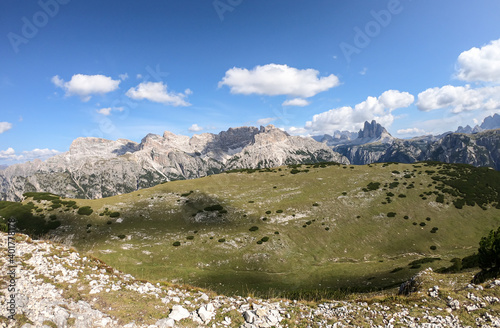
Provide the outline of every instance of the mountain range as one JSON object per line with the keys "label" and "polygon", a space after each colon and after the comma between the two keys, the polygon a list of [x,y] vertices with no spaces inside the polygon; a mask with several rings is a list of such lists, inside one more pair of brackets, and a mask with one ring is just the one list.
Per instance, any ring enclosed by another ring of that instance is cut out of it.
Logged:
{"label": "mountain range", "polygon": [[[399,139],[390,135],[387,130],[375,121],[366,122],[360,132],[336,131],[331,135],[307,137],[293,136],[273,126],[231,128],[218,134],[205,133],[191,137],[178,135],[167,131],[162,135],[149,134],[139,143],[124,139],[112,140],[97,138],[77,138],[71,145],[69,151],[43,161],[39,160],[10,166],[0,170],[0,200],[21,200],[24,192],[50,192],[66,197],[95,199],[129,192],[153,186],[166,181],[197,178],[233,169],[250,168],[258,169],[290,164],[324,162],[334,162],[359,165],[381,162],[396,162],[409,163],[428,160],[450,163],[465,163],[477,166],[488,166],[500,171],[500,130],[490,130],[500,128],[500,115],[495,114],[473,129],[469,126],[437,136],[428,135],[407,139]],[[474,133],[465,133],[460,131],[477,131]]]}

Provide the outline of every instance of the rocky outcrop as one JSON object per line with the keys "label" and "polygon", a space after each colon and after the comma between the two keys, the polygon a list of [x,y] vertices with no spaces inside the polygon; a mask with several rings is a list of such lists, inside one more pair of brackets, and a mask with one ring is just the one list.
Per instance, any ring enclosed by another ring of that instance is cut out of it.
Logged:
{"label": "rocky outcrop", "polygon": [[196,178],[236,168],[263,168],[289,164],[325,161],[348,163],[347,159],[334,151],[329,147],[310,138],[292,136],[270,125],[266,127],[251,127],[231,128],[218,134],[205,133],[191,137],[176,135],[167,131],[162,135],[148,134],[139,144],[129,140],[121,139],[115,141],[97,138],[79,138],[73,141],[68,152],[54,156],[43,162],[39,160],[10,166],[0,171],[0,200],[21,200],[23,192],[36,191],[49,192],[72,198],[101,198],[129,192],[156,185],[165,181]]}
{"label": "rocky outcrop", "polygon": [[429,160],[450,163],[459,163],[470,164],[476,166],[488,166],[500,171],[500,130],[490,130],[473,134],[450,133],[445,135],[441,138],[436,140],[421,138],[416,138],[408,140],[394,139],[391,144],[378,142],[359,145],[349,145],[334,147],[334,150],[347,157],[352,164],[360,165],[378,162],[393,162],[410,163]]}
{"label": "rocky outcrop", "polygon": [[[0,311],[0,326],[8,328],[57,327],[161,328],[168,327],[245,327],[249,328],[270,327],[353,327],[378,327],[380,322],[388,326],[419,327],[462,327],[470,321],[482,327],[500,327],[500,319],[498,312],[500,280],[493,280],[481,285],[474,285],[456,281],[458,277],[447,278],[428,269],[419,274],[419,288],[412,289],[413,296],[405,300],[387,297],[382,303],[378,295],[370,302],[357,300],[345,301],[300,302],[295,300],[279,299],[265,300],[253,297],[223,296],[196,288],[172,285],[167,282],[152,283],[121,272],[94,258],[88,257],[69,247],[45,241],[34,241],[23,235],[17,235],[13,244],[15,252],[8,252],[6,247],[0,249],[0,254],[5,261],[0,262],[1,269],[9,279],[0,280],[0,291],[2,307]],[[0,244],[7,245],[8,234],[0,232]],[[439,284],[447,287],[441,290]]]}

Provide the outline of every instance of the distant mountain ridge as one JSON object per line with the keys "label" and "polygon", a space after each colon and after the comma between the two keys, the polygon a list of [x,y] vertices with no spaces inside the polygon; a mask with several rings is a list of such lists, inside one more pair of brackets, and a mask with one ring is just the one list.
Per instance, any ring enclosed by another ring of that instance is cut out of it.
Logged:
{"label": "distant mountain ridge", "polygon": [[[78,138],[72,143],[68,152],[57,155],[45,161],[37,160],[21,164],[16,164],[0,170],[0,200],[20,200],[24,192],[37,191],[50,192],[71,198],[101,198],[129,192],[159,184],[166,181],[196,178],[238,168],[268,168],[282,165],[326,161],[360,165],[378,162],[397,162],[408,163],[429,160],[451,163],[464,163],[476,166],[488,166],[500,171],[500,129],[473,133],[456,133],[448,132],[438,136],[422,136],[406,140],[393,137],[377,121],[366,122],[360,132],[335,131],[333,135],[309,137],[292,136],[273,126],[231,128],[218,134],[204,133],[190,137],[177,135],[167,131],[162,135],[149,134],[139,143],[124,139],[110,140],[95,138]],[[477,129],[500,126],[500,115],[495,115],[486,119]]]}
{"label": "distant mountain ridge", "polygon": [[249,127],[231,128],[218,134],[205,133],[191,137],[176,135],[167,131],[162,136],[149,134],[139,143],[124,139],[120,139],[115,141],[97,138],[78,138],[72,143],[68,152],[54,156],[43,162],[39,160],[9,166],[0,172],[0,200],[20,200],[24,192],[37,191],[50,192],[71,198],[100,198],[129,192],[156,185],[165,181],[196,178],[232,169],[245,168],[265,168],[283,165],[310,162],[331,161],[349,163],[347,159],[334,151],[325,144],[317,142],[310,138],[294,136],[270,125],[266,127]]}
{"label": "distant mountain ridge", "polygon": [[468,125],[464,127],[460,126],[458,128],[455,133],[474,133],[481,132],[486,130],[499,129],[500,127],[500,115],[498,114],[494,114],[494,115],[486,117],[483,121],[481,125],[476,125],[473,129],[472,127]]}

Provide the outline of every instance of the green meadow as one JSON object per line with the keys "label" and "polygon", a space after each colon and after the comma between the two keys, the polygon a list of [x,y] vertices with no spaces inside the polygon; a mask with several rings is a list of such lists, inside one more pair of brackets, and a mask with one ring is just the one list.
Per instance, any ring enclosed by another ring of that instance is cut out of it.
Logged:
{"label": "green meadow", "polygon": [[18,215],[18,226],[31,234],[68,244],[99,259],[119,270],[150,281],[166,281],[211,289],[219,293],[271,297],[299,297],[311,294],[326,298],[340,293],[370,291],[395,287],[425,267],[437,269],[452,266],[451,260],[472,255],[477,249],[480,238],[500,225],[500,173],[489,168],[475,168],[468,165],[425,162],[412,164],[383,163],[360,166],[325,163],[282,166],[278,168],[255,170],[237,170],[192,180],[173,181],[127,194],[95,200],[65,199],[50,194],[28,193],[22,203],[0,202],[0,215],[5,218]]}

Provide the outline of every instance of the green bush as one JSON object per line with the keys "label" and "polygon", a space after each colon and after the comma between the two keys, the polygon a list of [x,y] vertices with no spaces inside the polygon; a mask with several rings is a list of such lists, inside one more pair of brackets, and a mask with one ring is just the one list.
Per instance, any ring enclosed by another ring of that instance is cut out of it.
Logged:
{"label": "green bush", "polygon": [[431,250],[436,250],[437,248],[437,246],[433,245],[431,246],[430,247]]}
{"label": "green bush", "polygon": [[378,182],[370,182],[369,184],[368,182],[367,188],[369,191],[370,189],[370,191],[379,189],[380,185],[380,183]]}
{"label": "green bush", "polygon": [[177,247],[181,245],[182,244],[178,241],[175,241],[172,245],[175,247]]}
{"label": "green bush", "polygon": [[192,235],[188,236],[185,238],[188,240],[194,240],[194,236]]}
{"label": "green bush", "polygon": [[79,208],[77,213],[80,215],[90,215],[93,211],[91,207],[89,206],[84,206]]}
{"label": "green bush", "polygon": [[115,217],[119,217],[120,215],[120,213],[118,212],[112,212],[108,215],[113,218]]}
{"label": "green bush", "polygon": [[205,211],[218,211],[223,210],[223,206],[219,205],[221,204],[217,204],[215,205],[209,206],[204,208]]}
{"label": "green bush", "polygon": [[317,203],[313,203],[312,206],[319,206],[319,204]]}
{"label": "green bush", "polygon": [[272,212],[268,210],[269,211],[264,212],[267,214],[271,214]]}
{"label": "green bush", "polygon": [[275,212],[277,213],[283,213],[283,210],[280,209]]}
{"label": "green bush", "polygon": [[220,243],[222,243],[226,241],[226,239],[224,238],[222,238],[217,241]]}
{"label": "green bush", "polygon": [[261,239],[262,242],[266,242],[269,241],[269,237],[266,236]]}
{"label": "green bush", "polygon": [[111,225],[112,223],[111,219],[110,221],[109,219],[106,223],[107,225]]}
{"label": "green bush", "polygon": [[394,212],[389,212],[388,214],[387,212],[387,217],[395,217],[396,215],[396,213]]}
{"label": "green bush", "polygon": [[253,226],[248,230],[252,232],[253,232],[258,230],[259,228],[257,226]]}
{"label": "green bush", "polygon": [[404,194],[399,194],[398,197],[401,198],[405,198],[408,197]]}
{"label": "green bush", "polygon": [[122,234],[117,236],[119,237],[117,238],[123,239],[127,238],[125,237],[127,236]]}
{"label": "green bush", "polygon": [[491,269],[500,270],[500,226],[496,231],[492,230],[489,232],[488,236],[482,237],[479,244],[478,257],[479,267],[483,270],[487,270]]}

